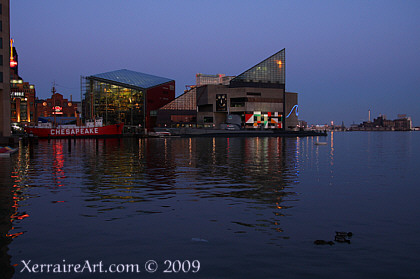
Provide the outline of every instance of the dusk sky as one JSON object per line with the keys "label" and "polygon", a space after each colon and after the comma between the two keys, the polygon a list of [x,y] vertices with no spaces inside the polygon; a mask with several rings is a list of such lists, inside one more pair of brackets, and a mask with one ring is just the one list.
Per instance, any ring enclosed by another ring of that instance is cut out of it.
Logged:
{"label": "dusk sky", "polygon": [[374,118],[383,113],[390,119],[395,119],[399,113],[411,116],[415,125],[420,125],[420,1],[245,1],[202,1],[82,0],[63,1],[51,0],[12,0],[10,5],[11,31],[19,57],[19,74],[26,81],[34,84],[38,98],[48,98],[54,81],[57,85],[57,90],[69,99],[71,93],[74,100],[80,100],[80,77],[122,69],[127,69],[168,78],[175,79],[177,96],[181,94],[187,85],[195,84],[195,73],[237,75],[280,50],[286,48],[286,90],[299,93],[299,118],[315,124],[335,123],[349,125],[367,120],[369,108]]}

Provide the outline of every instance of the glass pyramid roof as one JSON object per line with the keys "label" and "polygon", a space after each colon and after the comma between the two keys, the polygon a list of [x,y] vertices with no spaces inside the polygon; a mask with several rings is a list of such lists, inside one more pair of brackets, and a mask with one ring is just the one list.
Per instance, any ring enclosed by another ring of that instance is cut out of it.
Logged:
{"label": "glass pyramid roof", "polygon": [[285,85],[285,49],[281,50],[258,64],[239,75],[235,78],[231,80],[231,86],[256,86],[260,85],[262,87],[276,87],[276,85]]}
{"label": "glass pyramid roof", "polygon": [[122,69],[114,71],[98,74],[89,77],[93,79],[97,78],[102,80],[107,80],[111,83],[126,84],[132,87],[137,87],[143,89],[154,87],[165,83],[173,81],[173,80],[166,78],[128,70],[126,69]]}

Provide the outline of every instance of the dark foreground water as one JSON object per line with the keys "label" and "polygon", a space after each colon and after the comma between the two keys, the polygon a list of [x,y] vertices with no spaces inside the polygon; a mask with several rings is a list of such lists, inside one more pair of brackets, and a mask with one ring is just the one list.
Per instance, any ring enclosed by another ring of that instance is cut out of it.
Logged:
{"label": "dark foreground water", "polygon": [[[65,140],[40,141],[38,145],[21,148],[12,158],[0,158],[0,278],[420,278],[420,132],[354,132],[329,134],[326,146],[313,145],[317,138],[196,138],[79,140],[69,142]],[[351,243],[336,243],[332,245],[314,245],[315,240],[333,241],[336,231],[352,232]],[[80,264],[84,273],[66,270],[66,264]],[[126,264],[139,268],[140,273],[124,272],[130,267]],[[108,273],[98,273],[100,262]]]}

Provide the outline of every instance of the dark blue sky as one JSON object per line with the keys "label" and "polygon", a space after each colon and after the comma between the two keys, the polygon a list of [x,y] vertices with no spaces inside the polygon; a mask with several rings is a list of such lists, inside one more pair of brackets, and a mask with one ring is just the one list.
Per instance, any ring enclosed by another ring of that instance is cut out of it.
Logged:
{"label": "dark blue sky", "polygon": [[15,0],[11,2],[11,34],[19,55],[19,72],[25,81],[35,84],[38,97],[43,98],[50,96],[51,84],[56,81],[58,91],[67,97],[72,94],[74,99],[80,99],[80,77],[120,69],[128,69],[169,78],[176,80],[177,95],[181,94],[187,85],[195,84],[195,73],[237,75],[280,50],[286,47],[286,90],[299,93],[300,118],[314,124],[323,124],[333,121],[337,124],[359,123],[367,119],[369,107],[374,117],[385,113],[390,120],[396,118],[398,114],[404,113],[413,118],[414,124],[420,125],[420,1],[245,1],[201,1],[79,0],[66,1],[48,0],[39,1]]}

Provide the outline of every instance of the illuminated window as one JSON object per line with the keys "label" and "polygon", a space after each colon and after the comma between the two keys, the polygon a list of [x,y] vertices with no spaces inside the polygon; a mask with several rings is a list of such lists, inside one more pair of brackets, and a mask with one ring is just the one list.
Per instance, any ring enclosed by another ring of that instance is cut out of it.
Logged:
{"label": "illuminated window", "polygon": [[241,97],[239,98],[231,98],[230,101],[230,106],[233,107],[244,107],[245,105],[246,100],[247,102],[247,98]]}

